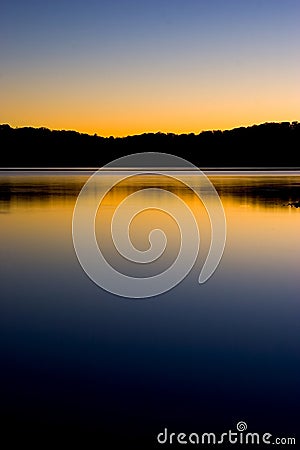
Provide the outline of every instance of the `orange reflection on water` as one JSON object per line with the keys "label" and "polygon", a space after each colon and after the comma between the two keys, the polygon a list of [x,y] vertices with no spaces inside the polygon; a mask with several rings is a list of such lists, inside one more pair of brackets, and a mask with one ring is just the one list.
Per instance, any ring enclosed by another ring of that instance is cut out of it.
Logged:
{"label": "orange reflection on water", "polygon": [[[227,242],[224,256],[232,266],[241,267],[249,260],[257,260],[257,265],[270,264],[289,264],[293,272],[300,264],[300,239],[299,235],[300,223],[300,210],[287,205],[290,201],[300,200],[300,174],[276,175],[215,174],[210,176],[222,200],[227,222]],[[90,174],[84,173],[65,173],[13,174],[2,174],[0,178],[0,229],[2,240],[2,258],[6,258],[10,251],[11,242],[20,247],[32,258],[35,252],[45,252],[55,257],[55,252],[59,252],[63,249],[70,254],[73,250],[72,245],[72,218],[73,210],[78,193]],[[149,196],[155,195],[158,208],[167,209],[163,195],[155,194],[147,188],[155,187],[169,190],[180,197],[191,209],[198,224],[201,238],[201,246],[200,259],[206,256],[210,241],[210,225],[206,210],[196,194],[180,182],[171,178],[152,175],[143,175],[123,181],[111,189],[100,206],[97,216],[96,225],[97,238],[108,258],[118,258],[110,234],[110,224],[116,207],[130,194],[140,189],[144,190],[138,201],[141,209],[146,207]],[[156,211],[152,208],[136,216],[130,227],[130,236],[133,244],[140,250],[149,248],[149,233],[155,228],[163,229],[168,238],[169,247],[160,262],[163,266],[168,265],[177,252],[180,244],[180,233],[175,221],[165,212]],[[103,175],[104,186],[114,185],[114,176]],[[133,266],[127,270],[135,271],[137,267]],[[186,174],[187,182],[190,175]],[[201,180],[198,186],[201,189]]]}

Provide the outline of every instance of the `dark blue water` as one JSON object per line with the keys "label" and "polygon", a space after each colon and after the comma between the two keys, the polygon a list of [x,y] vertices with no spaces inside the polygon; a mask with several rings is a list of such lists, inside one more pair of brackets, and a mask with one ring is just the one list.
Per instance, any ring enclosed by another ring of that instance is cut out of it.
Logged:
{"label": "dark blue water", "polygon": [[171,291],[151,299],[130,300],[107,293],[91,282],[78,263],[72,243],[71,224],[74,202],[85,177],[71,174],[29,176],[5,174],[0,178],[1,202],[1,266],[0,339],[1,372],[1,433],[30,444],[39,443],[41,448],[50,438],[59,443],[66,441],[70,447],[82,439],[82,448],[160,448],[155,436],[166,428],[175,432],[225,432],[236,427],[236,422],[245,421],[250,432],[271,433],[275,436],[296,436],[299,429],[300,329],[299,324],[300,210],[286,205],[288,191],[296,199],[300,176],[246,179],[237,176],[217,181],[227,217],[228,237],[224,255],[220,265],[210,280],[200,287],[196,281],[200,268],[196,266],[185,280]]}

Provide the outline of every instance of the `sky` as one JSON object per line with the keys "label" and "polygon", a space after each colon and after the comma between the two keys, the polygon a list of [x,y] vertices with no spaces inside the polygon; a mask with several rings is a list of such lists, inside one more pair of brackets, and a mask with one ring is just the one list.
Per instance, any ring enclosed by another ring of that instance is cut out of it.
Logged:
{"label": "sky", "polygon": [[7,123],[13,127],[29,126],[71,130],[103,136],[123,136],[148,132],[198,133],[204,130],[228,129],[262,123],[300,120],[300,0],[294,0],[121,0],[1,0],[0,22],[0,123]]}

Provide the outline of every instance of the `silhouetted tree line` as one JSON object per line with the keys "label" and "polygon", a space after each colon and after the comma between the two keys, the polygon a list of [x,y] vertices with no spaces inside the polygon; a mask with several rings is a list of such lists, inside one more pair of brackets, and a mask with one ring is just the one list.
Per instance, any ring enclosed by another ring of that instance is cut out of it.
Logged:
{"label": "silhouetted tree line", "polygon": [[149,151],[157,151],[169,153],[180,156],[200,167],[300,167],[300,122],[287,122],[275,123],[271,122],[247,127],[242,127],[224,131],[204,131],[199,134],[148,133],[120,138],[110,137],[106,138],[95,135],[84,134],[73,131],[62,131],[28,127],[20,128],[13,128],[6,124],[0,126],[0,167],[100,167],[118,157],[133,153]]}

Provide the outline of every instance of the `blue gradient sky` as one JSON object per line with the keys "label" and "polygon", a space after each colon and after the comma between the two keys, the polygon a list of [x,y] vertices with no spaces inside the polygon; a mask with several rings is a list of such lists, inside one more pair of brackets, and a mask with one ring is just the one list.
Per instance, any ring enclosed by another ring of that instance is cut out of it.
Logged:
{"label": "blue gradient sky", "polygon": [[195,0],[154,0],[150,2],[131,0],[116,1],[102,0],[95,1],[63,0],[50,2],[11,0],[1,2],[0,29],[0,73],[1,95],[0,123],[8,123],[13,126],[45,126],[51,128],[70,129],[102,135],[125,135],[151,131],[176,132],[199,132],[205,129],[222,129],[269,121],[298,120],[300,116],[300,2],[296,0],[235,1]]}

